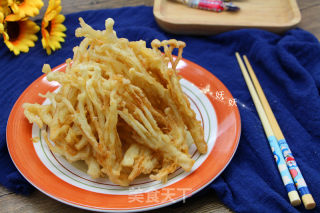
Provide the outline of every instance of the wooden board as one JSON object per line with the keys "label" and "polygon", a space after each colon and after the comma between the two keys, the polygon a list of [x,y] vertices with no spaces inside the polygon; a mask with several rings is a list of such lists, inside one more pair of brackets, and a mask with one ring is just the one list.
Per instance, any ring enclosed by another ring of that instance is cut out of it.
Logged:
{"label": "wooden board", "polygon": [[175,1],[169,0],[155,0],[153,12],[157,22],[163,29],[169,32],[179,34],[213,34],[235,29],[246,28],[257,28],[269,30],[273,32],[282,32],[297,25],[301,20],[301,15],[296,0],[236,0],[232,2],[241,8],[239,12],[230,12],[224,11],[219,13],[192,8]]}

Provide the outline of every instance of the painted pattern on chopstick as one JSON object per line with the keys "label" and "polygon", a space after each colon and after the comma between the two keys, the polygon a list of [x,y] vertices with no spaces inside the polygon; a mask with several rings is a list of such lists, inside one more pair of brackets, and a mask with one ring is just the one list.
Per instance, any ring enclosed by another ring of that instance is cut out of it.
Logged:
{"label": "painted pattern on chopstick", "polygon": [[291,175],[294,180],[296,186],[301,195],[302,196],[306,194],[310,194],[309,189],[308,191],[307,185],[298,166],[288,145],[285,139],[282,139],[278,141],[281,150],[284,156],[285,160],[287,164]]}
{"label": "painted pattern on chopstick", "polygon": [[288,169],[286,165],[286,161],[285,160],[282,156],[281,151],[276,138],[275,136],[269,136],[268,139],[270,145],[276,162],[284,184],[285,184],[285,187],[288,192],[296,190],[295,189],[295,187]]}

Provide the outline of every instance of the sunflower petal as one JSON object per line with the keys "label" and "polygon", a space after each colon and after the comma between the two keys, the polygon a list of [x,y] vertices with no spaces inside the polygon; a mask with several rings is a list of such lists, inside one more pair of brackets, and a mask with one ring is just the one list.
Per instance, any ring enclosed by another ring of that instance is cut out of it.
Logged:
{"label": "sunflower petal", "polygon": [[46,48],[46,51],[48,55],[51,55],[51,49],[50,48]]}
{"label": "sunflower petal", "polygon": [[60,24],[57,25],[56,24],[54,28],[58,31],[62,31],[60,32],[66,31],[66,27],[64,25]]}
{"label": "sunflower petal", "polygon": [[61,14],[60,14],[56,17],[55,21],[57,21],[55,22],[60,24],[63,23],[65,20],[65,16],[64,16]]}
{"label": "sunflower petal", "polygon": [[0,22],[2,23],[4,19],[4,15],[1,11],[0,13]]}

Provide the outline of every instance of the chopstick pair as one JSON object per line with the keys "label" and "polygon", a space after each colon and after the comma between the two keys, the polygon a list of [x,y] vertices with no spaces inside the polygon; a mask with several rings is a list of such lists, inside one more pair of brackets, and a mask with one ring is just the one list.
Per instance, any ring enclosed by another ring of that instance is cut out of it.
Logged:
{"label": "chopstick pair", "polygon": [[[298,189],[304,205],[306,209],[313,209],[316,205],[316,204],[308,188],[299,168],[285,139],[277,121],[266,98],[264,93],[256,76],[246,56],[243,56],[246,66],[244,64],[238,52],[236,52],[236,56],[242,73],[256,108],[261,121],[271,149],[275,158],[278,168],[280,174],[283,182],[288,193],[288,195],[291,205],[296,206],[301,204],[301,201],[295,187]],[[248,72],[249,70],[250,76],[249,76]]]}

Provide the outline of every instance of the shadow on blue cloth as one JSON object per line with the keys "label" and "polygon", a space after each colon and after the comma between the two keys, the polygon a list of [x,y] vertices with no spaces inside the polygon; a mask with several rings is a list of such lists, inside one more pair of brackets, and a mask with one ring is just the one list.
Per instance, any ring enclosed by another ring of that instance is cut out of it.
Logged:
{"label": "shadow on blue cloth", "polygon": [[[42,74],[41,70],[44,63],[49,63],[52,68],[62,63],[68,58],[73,56],[72,48],[82,40],[74,37],[74,32],[78,26],[78,17],[83,17],[86,22],[96,29],[104,29],[104,20],[109,17],[115,18],[115,29],[119,37],[125,37],[131,40],[145,39],[148,44],[156,38],[160,40],[174,38],[185,41],[187,45],[182,56],[206,68],[221,80],[229,89],[233,95],[237,99],[242,121],[242,134],[239,146],[234,158],[226,169],[210,186],[227,206],[237,212],[292,212],[305,211],[303,207],[295,208],[289,205],[287,194],[283,185],[276,167],[259,119],[234,55],[235,50],[247,55],[253,66],[287,140],[316,202],[320,204],[320,100],[319,96],[320,80],[320,45],[316,38],[311,34],[300,29],[293,29],[282,35],[278,35],[257,29],[246,29],[233,31],[213,36],[204,37],[198,36],[180,36],[164,33],[156,24],[150,7],[126,8],[83,12],[67,15],[65,23],[68,29],[66,41],[59,50],[48,56],[41,46],[40,40],[36,42],[36,47],[30,49],[29,53],[15,57],[1,42],[0,57],[1,112],[0,117],[0,183],[16,193],[29,194],[33,188],[27,183],[15,168],[7,152],[5,132],[7,120],[11,109],[19,96],[29,84]],[[318,205],[315,212],[320,210]]]}

